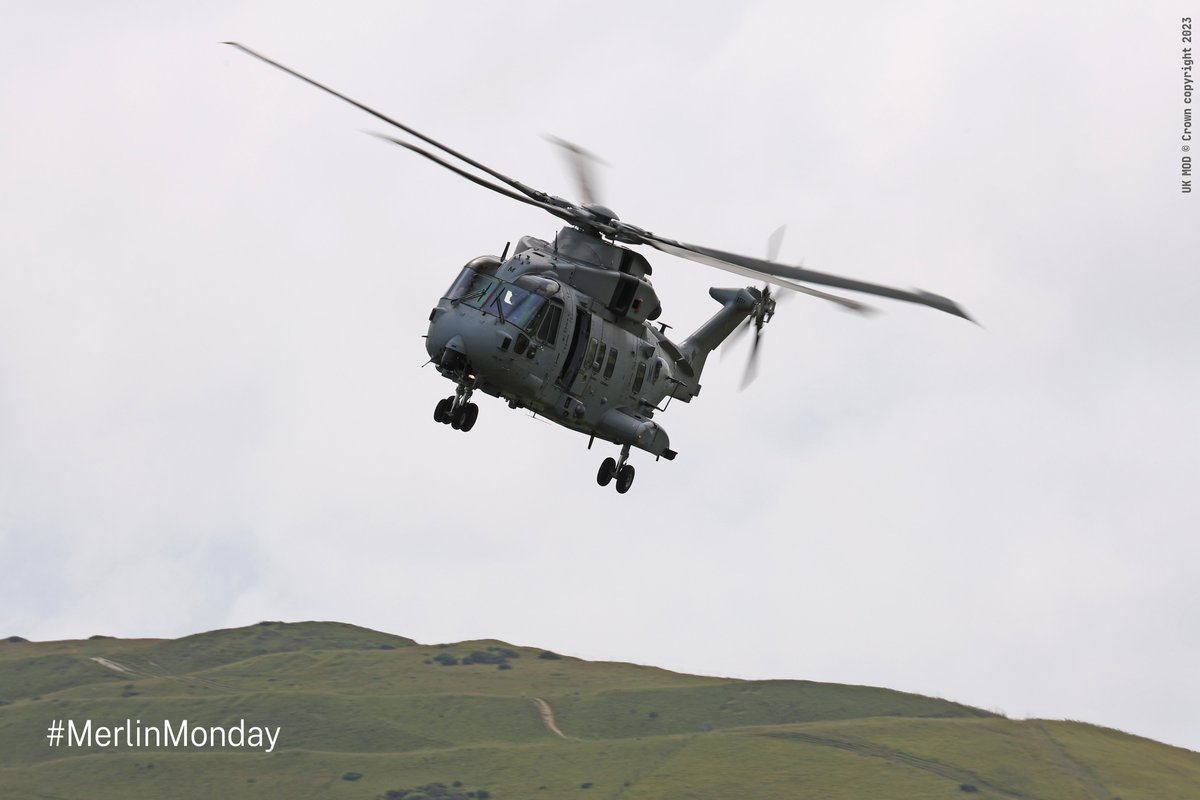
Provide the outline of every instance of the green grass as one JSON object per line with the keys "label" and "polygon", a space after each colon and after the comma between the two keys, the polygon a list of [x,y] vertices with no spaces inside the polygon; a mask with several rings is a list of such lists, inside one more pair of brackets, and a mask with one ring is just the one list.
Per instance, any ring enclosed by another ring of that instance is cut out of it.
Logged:
{"label": "green grass", "polygon": [[545,698],[553,704],[560,725],[590,739],[708,731],[750,725],[776,724],[886,716],[933,717],[987,716],[987,712],[940,700],[876,688],[795,681],[734,682],[726,681],[708,686],[607,691]]}
{"label": "green grass", "polygon": [[[273,624],[199,634],[174,641],[98,639],[74,642],[0,643],[0,751],[0,797],[112,798],[201,797],[375,798],[390,790],[461,781],[463,792],[485,789],[497,800],[552,798],[646,800],[691,798],[1011,798],[1031,800],[1168,800],[1200,797],[1200,754],[1080,723],[1017,722],[956,703],[883,689],[797,681],[744,681],[684,675],[637,665],[537,658],[541,651],[488,640],[435,646],[337,623]],[[59,718],[115,725],[127,719],[227,726],[237,721],[282,728],[277,751],[49,748],[45,736],[49,721]],[[515,650],[506,670],[491,664],[440,666],[436,656]],[[532,700],[548,700],[566,740],[546,729]],[[104,658],[131,671],[118,673],[93,659]]]}
{"label": "green grass", "polygon": [[1194,800],[1200,797],[1200,755],[1192,752],[1114,730],[1070,722],[1043,722],[1042,726],[1073,760],[1082,765],[1114,795],[1126,800]]}
{"label": "green grass", "polygon": [[848,751],[777,738],[723,734],[695,736],[688,745],[643,778],[626,796],[631,800],[656,800],[692,798],[882,798],[912,800],[936,798],[962,798],[958,783],[940,776],[885,761],[865,758]]}

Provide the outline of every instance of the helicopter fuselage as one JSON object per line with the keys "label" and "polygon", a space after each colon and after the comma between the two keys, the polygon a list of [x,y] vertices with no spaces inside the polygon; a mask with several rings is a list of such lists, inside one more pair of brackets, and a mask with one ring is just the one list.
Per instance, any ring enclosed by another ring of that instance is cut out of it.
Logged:
{"label": "helicopter fuselage", "polygon": [[[455,395],[436,404],[434,419],[466,432],[474,426],[480,408],[469,400],[476,389],[593,437],[621,444],[620,460],[605,458],[596,479],[603,487],[615,478],[618,493],[629,491],[635,468],[626,461],[632,446],[671,460],[676,455],[665,432],[652,417],[668,397],[688,401],[700,392],[699,379],[708,355],[744,322],[756,331],[745,380],[752,378],[760,333],[776,309],[770,286],[822,298],[863,314],[871,309],[863,303],[813,288],[809,284],[885,297],[926,306],[970,320],[966,312],[949,298],[919,290],[904,290],[781,263],[775,260],[782,228],[771,237],[766,260],[675,240],[623,221],[592,197],[588,161],[595,158],[574,144],[558,141],[570,153],[583,201],[580,205],[528,186],[380,112],[240,44],[226,43],[366,112],[410,138],[372,134],[418,155],[488,190],[546,212],[569,224],[550,242],[523,237],[511,258],[483,256],[467,264],[431,314],[426,349],[441,374],[456,384]],[[765,282],[762,288],[709,289],[723,308],[678,345],[665,336],[665,326],[653,327],[662,307],[650,281],[651,267],[642,255],[622,245],[640,246]]]}
{"label": "helicopter fuselage", "polygon": [[434,416],[448,422],[455,408],[465,406],[473,389],[506,400],[512,408],[525,408],[563,426],[623,446],[622,464],[630,446],[670,460],[676,456],[665,430],[652,418],[669,397],[688,401],[700,392],[699,378],[706,355],[752,312],[756,298],[747,290],[713,290],[723,309],[694,335],[677,346],[652,324],[662,309],[649,278],[650,266],[640,254],[572,228],[563,228],[552,243],[525,236],[507,261],[484,255],[467,263],[432,313],[425,347],[440,373],[460,386],[458,394]]}

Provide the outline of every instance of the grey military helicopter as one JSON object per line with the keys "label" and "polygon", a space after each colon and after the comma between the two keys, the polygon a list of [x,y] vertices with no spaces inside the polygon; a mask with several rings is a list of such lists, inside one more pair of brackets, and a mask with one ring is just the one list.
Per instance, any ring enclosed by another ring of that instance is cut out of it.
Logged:
{"label": "grey military helicopter", "polygon": [[[954,301],[928,292],[902,290],[673,240],[625,222],[591,195],[586,151],[561,141],[571,156],[583,201],[581,205],[537,190],[498,172],[397,121],[238,43],[229,44],[353,105],[453,159],[456,164],[409,141],[382,134],[374,135],[414,152],[491,191],[541,209],[567,223],[550,241],[524,235],[510,254],[479,256],[467,262],[430,314],[425,348],[439,373],[456,385],[455,394],[436,403],[433,419],[461,431],[471,431],[480,411],[472,396],[477,390],[589,436],[588,448],[597,438],[620,446],[619,458],[605,457],[596,478],[601,487],[614,481],[619,494],[629,491],[636,471],[628,459],[632,447],[671,461],[676,456],[665,429],[653,418],[673,398],[688,403],[701,392],[700,378],[709,355],[738,330],[755,329],[747,376],[752,376],[762,329],[775,313],[777,298],[770,287],[816,296],[859,312],[869,309],[857,301],[811,288],[815,284],[924,305],[970,320]],[[689,336],[676,343],[666,336],[667,325],[655,324],[663,308],[650,280],[653,268],[642,254],[622,245],[639,245],[765,282],[762,287],[711,288],[709,294],[722,308]]]}

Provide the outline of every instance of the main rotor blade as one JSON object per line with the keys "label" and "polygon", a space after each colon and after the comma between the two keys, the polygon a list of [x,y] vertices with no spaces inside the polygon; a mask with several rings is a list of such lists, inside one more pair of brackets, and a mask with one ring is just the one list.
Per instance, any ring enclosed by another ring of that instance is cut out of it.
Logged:
{"label": "main rotor blade", "polygon": [[[492,191],[543,209],[580,228],[624,243],[648,245],[661,251],[831,301],[857,311],[871,310],[864,304],[813,289],[805,284],[813,283],[925,305],[970,320],[969,316],[955,303],[947,298],[923,291],[907,291],[748,257],[665,238],[603,216],[528,186],[485,165],[380,112],[236,42],[224,42],[362,110],[514,189],[515,193],[472,175],[423,149],[390,137],[382,137],[417,153]],[[581,178],[581,188],[590,195],[585,178]]]}
{"label": "main rotor blade", "polygon": [[563,149],[575,178],[580,201],[585,204],[594,204],[600,202],[597,191],[591,164],[595,163],[606,164],[603,160],[589,151],[571,142],[552,135],[546,134],[544,138]]}
{"label": "main rotor blade", "polygon": [[[646,233],[644,241],[657,249],[733,272],[737,272],[801,291],[807,290],[797,282],[820,284],[923,305],[973,321],[958,305],[948,298],[919,290],[907,291],[783,264],[779,264],[701,246],[684,243]],[[846,305],[853,302],[829,295],[825,298]]]}
{"label": "main rotor blade", "polygon": [[367,131],[369,135],[395,144],[418,154],[450,170],[472,182],[515,200],[544,210],[570,223],[577,223],[576,218],[567,211],[524,196],[492,183],[483,178],[470,173],[415,145],[385,134]]}
{"label": "main rotor blade", "polygon": [[[785,277],[769,273],[762,269],[753,269],[699,252],[690,246],[664,239],[651,234],[644,238],[641,242],[664,252],[757,280],[763,280],[783,288],[833,302],[855,312],[866,314],[873,313],[876,309],[864,303],[817,290]],[[786,266],[767,262],[759,262],[768,267],[777,268]]]}
{"label": "main rotor blade", "polygon": [[486,166],[481,163],[382,113],[263,55],[239,43],[233,42],[224,42],[317,88],[336,97],[421,140],[508,185],[525,195],[543,203],[553,203],[553,199],[550,195],[525,185],[520,182]]}

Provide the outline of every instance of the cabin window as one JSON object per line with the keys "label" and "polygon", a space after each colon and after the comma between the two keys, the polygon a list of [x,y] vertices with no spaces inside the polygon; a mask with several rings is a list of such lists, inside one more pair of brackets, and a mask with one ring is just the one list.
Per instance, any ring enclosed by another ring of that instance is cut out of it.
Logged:
{"label": "cabin window", "polygon": [[664,364],[663,360],[659,357],[656,361],[653,373],[652,383],[657,383],[660,379]]}
{"label": "cabin window", "polygon": [[609,349],[607,362],[604,373],[604,378],[606,381],[611,378],[614,372],[617,356],[617,349],[615,346]]}
{"label": "cabin window", "polygon": [[597,339],[591,338],[582,362],[584,369],[592,364],[594,358],[598,343]]}
{"label": "cabin window", "polygon": [[632,391],[636,394],[641,391],[646,375],[647,370],[645,362],[639,362],[636,368],[632,387]]}
{"label": "cabin window", "polygon": [[605,356],[606,354],[607,346],[603,344],[600,344],[594,361],[592,364],[592,371],[598,373],[603,365]]}

